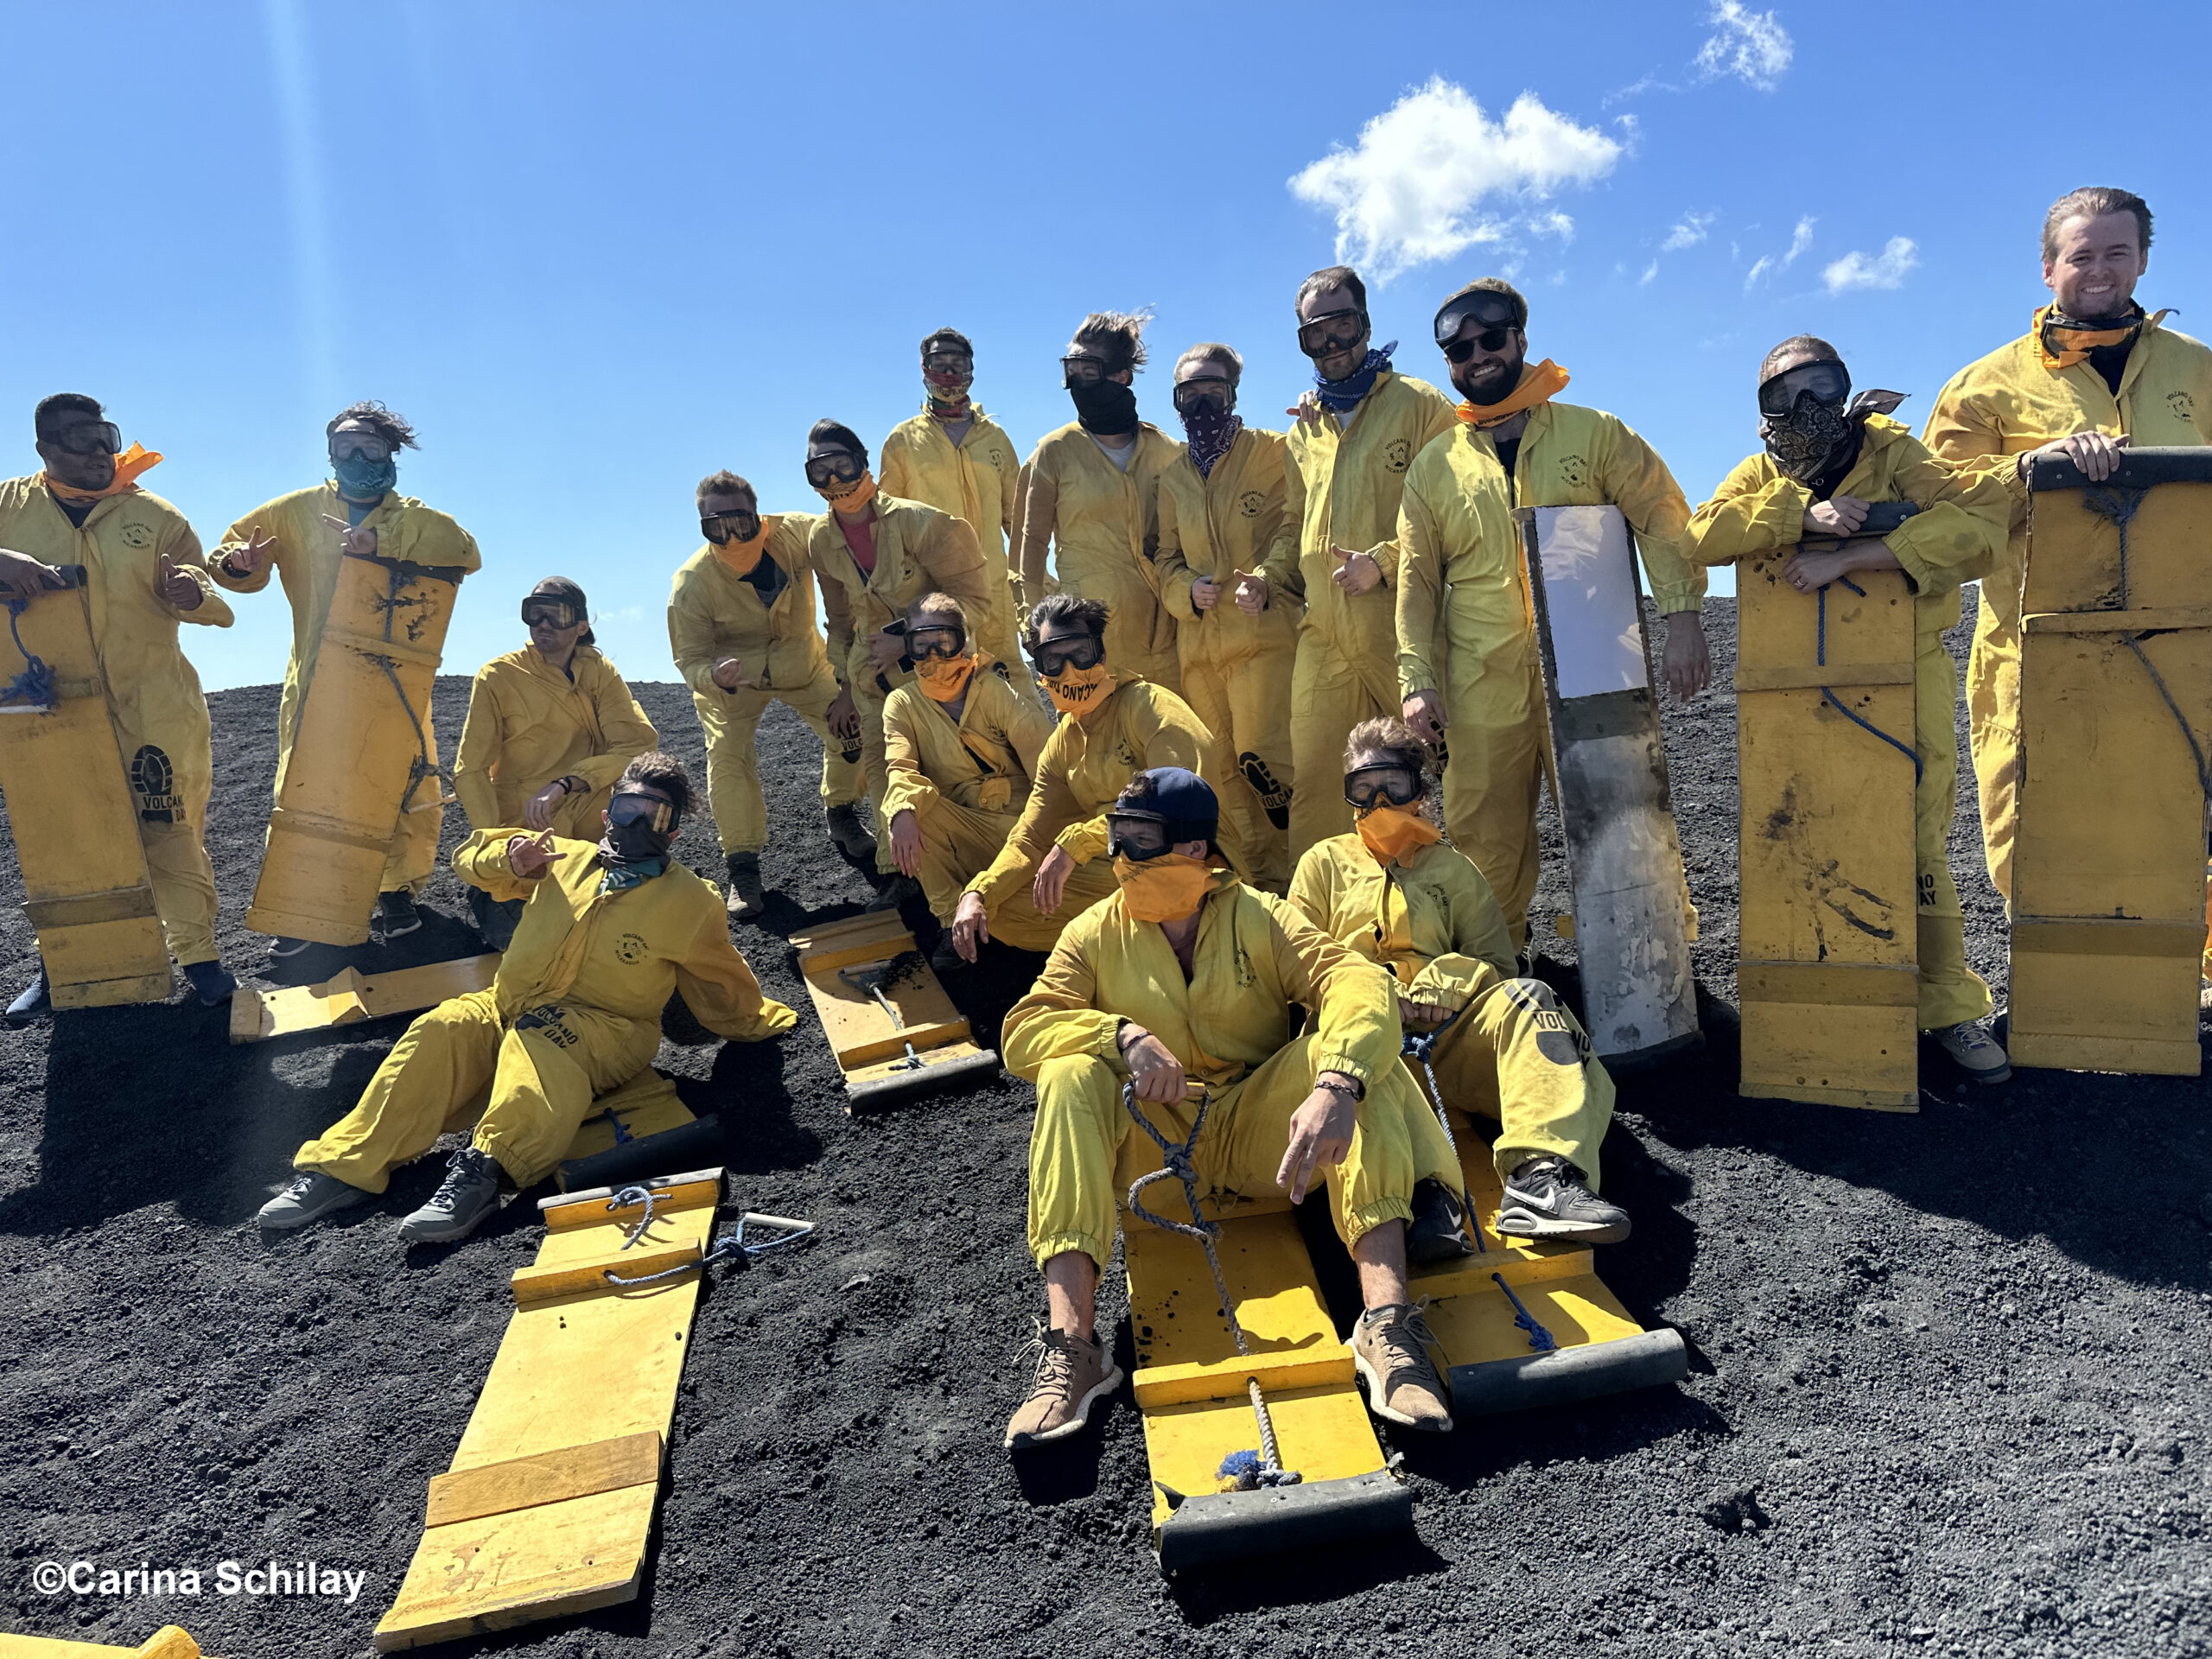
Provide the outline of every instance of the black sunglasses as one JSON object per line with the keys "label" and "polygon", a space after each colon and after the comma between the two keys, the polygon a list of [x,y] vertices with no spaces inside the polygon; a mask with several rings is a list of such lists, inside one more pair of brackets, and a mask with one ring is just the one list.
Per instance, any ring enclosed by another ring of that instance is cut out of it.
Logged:
{"label": "black sunglasses", "polygon": [[1496,327],[1486,329],[1471,339],[1457,339],[1443,345],[1441,349],[1450,363],[1457,365],[1467,362],[1478,348],[1486,353],[1495,353],[1501,351],[1510,342],[1516,331],[1511,327]]}

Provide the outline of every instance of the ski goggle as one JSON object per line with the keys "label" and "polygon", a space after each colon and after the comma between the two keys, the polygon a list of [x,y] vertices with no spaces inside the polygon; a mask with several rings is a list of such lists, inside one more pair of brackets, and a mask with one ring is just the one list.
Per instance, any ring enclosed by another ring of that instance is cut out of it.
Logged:
{"label": "ski goggle", "polygon": [[1484,290],[1476,290],[1441,307],[1433,321],[1433,337],[1440,348],[1453,340],[1471,317],[1486,331],[1517,328],[1512,308],[1501,296]]}
{"label": "ski goggle", "polygon": [[677,817],[672,804],[657,796],[640,793],[618,793],[613,797],[607,810],[609,823],[626,826],[644,823],[658,834],[668,834],[673,830]]}
{"label": "ski goggle", "polygon": [[1763,384],[1758,390],[1758,405],[1763,414],[1777,416],[1789,413],[1802,395],[1809,391],[1817,402],[1831,404],[1841,404],[1848,395],[1851,383],[1845,365],[1832,359],[1801,365],[1775,376]]}
{"label": "ski goggle", "polygon": [[923,357],[922,363],[925,372],[931,375],[950,378],[968,378],[973,375],[973,359],[971,354],[953,351],[941,350],[928,353]]}
{"label": "ski goggle", "polygon": [[1442,345],[1441,349],[1449,362],[1455,365],[1466,363],[1478,348],[1485,353],[1494,354],[1503,350],[1512,339],[1516,331],[1510,326],[1489,327],[1471,339],[1454,339]]}
{"label": "ski goggle", "polygon": [[1064,376],[1064,387],[1070,388],[1094,385],[1105,381],[1109,376],[1109,369],[1104,359],[1089,355],[1069,355],[1061,359]]}
{"label": "ski goggle", "polygon": [[1400,766],[1362,767],[1347,773],[1344,782],[1344,797],[1347,803],[1363,810],[1387,803],[1397,806],[1408,806],[1420,800],[1426,791],[1420,773]]}
{"label": "ski goggle", "polygon": [[1370,327],[1367,314],[1357,308],[1327,313],[1300,324],[1297,335],[1299,348],[1308,358],[1318,358],[1345,350],[1356,344]]}
{"label": "ski goggle", "polygon": [[1228,407],[1231,394],[1230,384],[1226,378],[1217,376],[1199,376],[1176,385],[1173,395],[1173,406],[1179,414],[1186,416],[1203,404],[1210,403],[1224,409]]}
{"label": "ski goggle", "polygon": [[748,543],[760,532],[760,520],[757,513],[741,512],[713,515],[702,515],[700,521],[702,532],[708,541],[721,546],[733,539]]}
{"label": "ski goggle", "polygon": [[527,626],[535,627],[542,626],[565,630],[585,620],[575,607],[565,601],[542,598],[526,598],[521,607],[521,619]]}
{"label": "ski goggle", "polygon": [[79,455],[118,454],[123,447],[119,429],[112,423],[103,421],[80,421],[60,428],[51,441],[65,453]]}
{"label": "ski goggle", "polygon": [[341,432],[333,435],[330,441],[330,452],[334,460],[360,458],[377,462],[389,459],[392,452],[391,444],[379,435],[371,433]]}
{"label": "ski goggle", "polygon": [[1171,828],[1164,820],[1152,817],[1109,813],[1108,820],[1109,855],[1141,862],[1164,855],[1174,842]]}
{"label": "ski goggle", "polygon": [[954,658],[963,654],[967,647],[963,628],[946,624],[917,627],[910,626],[906,633],[906,652],[910,659],[917,662],[931,658]]}
{"label": "ski goggle", "polygon": [[1103,639],[1095,634],[1087,633],[1078,636],[1060,637],[1048,642],[1040,641],[1030,651],[1031,658],[1040,674],[1050,679],[1070,666],[1084,671],[1097,666],[1103,659]]}
{"label": "ski goggle", "polygon": [[837,451],[808,459],[804,465],[805,478],[810,486],[819,489],[832,484],[850,483],[859,479],[866,470],[864,463],[848,452]]}

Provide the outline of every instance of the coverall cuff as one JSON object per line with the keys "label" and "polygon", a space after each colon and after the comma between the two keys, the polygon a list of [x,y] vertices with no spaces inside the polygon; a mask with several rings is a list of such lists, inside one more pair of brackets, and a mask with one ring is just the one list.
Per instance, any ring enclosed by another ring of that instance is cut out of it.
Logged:
{"label": "coverall cuff", "polygon": [[1398,677],[1402,702],[1419,691],[1427,690],[1438,693],[1440,698],[1442,690],[1440,679],[1425,659],[1401,655],[1399,663]]}
{"label": "coverall cuff", "polygon": [[1662,584],[1654,582],[1652,590],[1657,608],[1662,615],[1686,612],[1693,613],[1700,612],[1704,591],[1701,585],[1697,583]]}
{"label": "coverall cuff", "polygon": [[1105,820],[1103,816],[1073,823],[1063,830],[1055,839],[1055,844],[1079,865],[1090,863],[1104,849],[1109,838]]}
{"label": "coverall cuff", "polygon": [[1369,1066],[1343,1052],[1322,1052],[1314,1056],[1314,1067],[1316,1077],[1322,1072],[1333,1071],[1352,1077],[1362,1086],[1363,1102],[1366,1091],[1371,1084],[1371,1075]]}
{"label": "coverall cuff", "polygon": [[1348,1247],[1354,1244],[1376,1228],[1394,1220],[1408,1223],[1413,1219],[1408,1200],[1396,1198],[1382,1198],[1354,1210],[1348,1210],[1344,1216],[1345,1242]]}
{"label": "coverall cuff", "polygon": [[1912,585],[1916,598],[1944,591],[1946,585],[1942,575],[1916,554],[1908,543],[1901,545],[1902,537],[1889,537],[1885,542]]}
{"label": "coverall cuff", "polygon": [[1108,1265],[1110,1241],[1104,1243],[1085,1234],[1065,1232],[1043,1236],[1032,1241],[1033,1257],[1040,1272],[1053,1256],[1071,1252],[1080,1252],[1089,1256],[1103,1274]]}

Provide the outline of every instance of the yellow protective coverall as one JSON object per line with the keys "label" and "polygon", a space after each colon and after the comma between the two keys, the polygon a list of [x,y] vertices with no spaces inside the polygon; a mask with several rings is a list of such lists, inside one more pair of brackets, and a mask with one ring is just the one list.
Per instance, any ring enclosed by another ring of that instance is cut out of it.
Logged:
{"label": "yellow protective coverall", "polygon": [[[817,623],[810,541],[818,514],[764,515],[768,541],[760,558],[782,574],[764,601],[760,584],[733,572],[711,543],[703,545],[678,569],[672,582],[667,620],[674,660],[690,689],[706,744],[708,798],[723,854],[760,853],[768,843],[768,823],[755,745],[757,725],[770,702],[781,702],[798,714],[824,745],[820,794],[825,809],[857,803],[861,795],[861,742],[834,734],[826,718],[840,687]],[[733,656],[745,666],[748,683],[733,690],[716,685],[712,677],[716,664]]]}
{"label": "yellow protective coverall", "polygon": [[1452,842],[1476,861],[1503,906],[1516,950],[1523,946],[1538,874],[1537,804],[1544,768],[1547,718],[1540,658],[1513,507],[1609,505],[1619,507],[1631,527],[1661,612],[1697,611],[1707,587],[1705,570],[1684,560],[1680,547],[1690,511],[1676,482],[1652,448],[1611,413],[1553,401],[1529,409],[1512,480],[1506,478],[1491,435],[1461,424],[1421,452],[1407,476],[1400,514],[1397,602],[1400,696],[1429,689],[1441,693],[1448,719],[1443,810]]}
{"label": "yellow protective coverall", "polygon": [[[138,815],[137,830],[169,953],[181,966],[216,959],[217,889],[203,841],[212,783],[210,721],[199,679],[179,646],[179,623],[230,626],[233,612],[209,579],[197,535],[171,503],[138,487],[94,502],[81,527],[73,524],[38,475],[0,481],[0,545],[51,564],[84,566],[93,644],[105,677],[111,721]],[[203,593],[198,607],[180,611],[156,591],[164,554],[175,568],[188,572]]]}
{"label": "yellow protective coverall", "polygon": [[1018,526],[1021,467],[1019,454],[1004,429],[971,403],[972,423],[956,448],[941,423],[925,411],[898,425],[884,440],[878,458],[878,482],[882,493],[928,505],[963,520],[975,534],[995,607],[989,631],[975,633],[982,651],[1006,667],[1017,684],[1033,682],[1020,646],[1021,590],[1009,566],[1009,546]]}
{"label": "yellow protective coverall", "polygon": [[415,1020],[392,1047],[351,1113],[296,1154],[296,1169],[322,1172],[371,1192],[385,1192],[390,1171],[427,1152],[439,1135],[478,1118],[472,1144],[496,1159],[518,1188],[550,1174],[592,1109],[594,1098],[633,1078],[649,1065],[660,1041],[662,1010],[677,990],[704,1027],[728,1040],[759,1041],[781,1034],[796,1022],[791,1009],[764,995],[751,969],[730,941],[722,894],[681,864],[625,891],[601,892],[602,865],[594,843],[556,839],[557,862],[536,883],[515,878],[506,859],[509,838],[531,832],[506,827],[477,831],[454,854],[455,872],[497,901],[528,899],[491,988],[452,998]]}
{"label": "yellow protective coverall", "polygon": [[[969,882],[997,858],[1027,804],[1054,721],[1030,696],[980,664],[972,676],[957,721],[950,706],[933,701],[916,684],[895,687],[886,703],[884,715],[887,781],[883,807],[885,831],[900,810],[912,810],[925,842],[919,878],[933,914],[948,925]],[[1106,895],[1114,885],[1109,866],[1101,860],[1072,874],[1057,920],[1039,914],[1028,883],[1010,884],[1002,900],[986,912],[992,938],[1021,950],[1049,951],[1069,916]]]}
{"label": "yellow protective coverall", "polygon": [[[1324,408],[1314,423],[1297,422],[1287,434],[1287,514],[1297,529],[1299,562],[1306,607],[1298,639],[1290,709],[1292,772],[1312,780],[1342,778],[1344,742],[1352,727],[1368,718],[1400,715],[1395,592],[1398,579],[1398,524],[1402,490],[1413,460],[1432,439],[1456,426],[1453,400],[1428,383],[1384,369],[1347,422]],[[1315,786],[1293,795],[1288,854],[1294,861],[1315,842],[1351,830],[1354,816],[1338,788]],[[1382,583],[1364,594],[1349,595],[1333,582],[1336,546],[1371,554],[1382,570]]]}
{"label": "yellow protective coverall", "polygon": [[1300,858],[1289,900],[1323,932],[1389,970],[1398,997],[1458,1012],[1437,1045],[1433,1063],[1446,1104],[1500,1121],[1492,1155],[1501,1182],[1532,1155],[1557,1154],[1583,1170],[1592,1192],[1599,1190],[1600,1147],[1614,1109],[1614,1085],[1579,1024],[1543,981],[1517,976],[1512,938],[1491,887],[1470,858],[1444,842],[1433,843],[1385,868],[1354,833],[1319,843]]}
{"label": "yellow protective coverall", "polygon": [[[1334,1221],[1347,1246],[1388,1220],[1410,1221],[1413,1187],[1423,1177],[1440,1177],[1456,1192],[1459,1178],[1440,1131],[1398,1061],[1401,1027],[1388,978],[1306,922],[1293,907],[1220,870],[1203,905],[1189,981],[1160,925],[1133,920],[1117,892],[1071,922],[1031,991],[1005,1017],[1000,1044],[1007,1068],[1036,1085],[1038,1103],[1031,1144],[1028,1248],[1039,1267],[1063,1252],[1082,1250],[1103,1269],[1111,1251],[1117,1201],[1135,1176],[1160,1166],[1159,1154],[1120,1101],[1128,1074],[1115,1042],[1122,1019],[1151,1031],[1212,1094],[1213,1104],[1192,1160],[1204,1187],[1216,1193],[1273,1198],[1290,1122],[1324,1070],[1345,1073],[1363,1087],[1348,1158],[1324,1170]],[[1189,1135],[1196,1103],[1139,1103],[1147,1117],[1172,1137]],[[1313,1030],[1298,1036],[1289,1017],[1292,1003],[1311,1011]]]}
{"label": "yellow protective coverall", "polygon": [[[1988,1015],[1993,1003],[1987,987],[1966,964],[1961,906],[1948,858],[1948,836],[1955,808],[1957,672],[1942,637],[1960,618],[1959,585],[1987,570],[2002,550],[2010,509],[2002,486],[1988,475],[1960,472],[1935,456],[1894,419],[1868,416],[1859,459],[1833,493],[1878,503],[1910,501],[1923,509],[1885,538],[1915,588],[1915,749],[1922,763],[1915,798],[1919,1027],[1931,1031]],[[1740,462],[1692,517],[1683,551],[1700,564],[1717,565],[1796,544],[1803,538],[1802,517],[1815,499],[1805,486],[1781,474],[1763,451]]]}
{"label": "yellow protective coverall", "polygon": [[[1180,446],[1149,423],[1140,422],[1126,472],[1080,424],[1070,423],[1042,439],[1025,465],[1026,489],[1020,518],[1020,571],[1025,595],[1065,591],[1102,601],[1109,607],[1104,648],[1116,671],[1141,676],[1172,690],[1180,691],[1173,620],[1161,607],[1158,569],[1157,485],[1160,474],[1177,458]],[[1046,571],[1048,545],[1052,552],[1053,574]]]}
{"label": "yellow protective coverall", "polygon": [[[1160,476],[1158,570],[1162,600],[1176,623],[1182,695],[1215,737],[1238,774],[1221,794],[1221,810],[1236,822],[1258,885],[1279,895],[1290,875],[1289,834],[1294,776],[1289,735],[1290,699],[1299,623],[1304,611],[1297,553],[1297,525],[1287,512],[1287,442],[1281,434],[1245,428],[1207,477],[1202,479],[1185,447]],[[1264,577],[1270,591],[1267,610],[1247,617],[1233,601],[1236,571]],[[1209,577],[1222,585],[1212,609],[1201,613],[1191,601],[1193,582]]]}
{"label": "yellow protective coverall", "polygon": [[[256,593],[268,586],[272,566],[265,566],[250,577],[235,577],[224,568],[224,560],[257,534],[276,538],[272,563],[292,608],[294,636],[281,699],[275,794],[280,800],[302,703],[312,678],[343,557],[340,532],[324,521],[326,516],[346,521],[348,511],[333,483],[328,482],[272,499],[232,524],[210,564],[215,581],[234,592]],[[394,492],[387,494],[356,528],[375,531],[378,557],[472,573],[481,567],[474,539],[450,517]],[[379,889],[417,891],[435,870],[442,808],[427,807],[399,814]],[[416,713],[430,763],[438,760],[428,696]],[[400,721],[409,717],[396,701],[378,707],[374,718]]]}
{"label": "yellow protective coverall", "polygon": [[988,636],[1011,601],[1002,583],[994,590],[974,532],[964,521],[934,507],[878,493],[871,526],[874,559],[873,570],[863,573],[833,512],[817,518],[810,535],[810,556],[819,578],[827,619],[830,659],[850,690],[859,715],[867,787],[877,812],[878,872],[894,873],[883,805],[887,776],[883,723],[883,704],[893,686],[912,682],[912,673],[870,667],[868,643],[893,621],[902,621],[913,601],[931,591],[943,591],[961,601],[969,628],[979,639]]}
{"label": "yellow protective coverall", "polygon": [[454,767],[454,792],[474,830],[522,823],[524,804],[557,779],[574,776],[589,787],[563,796],[555,808],[553,830],[559,836],[596,842],[614,783],[631,760],[658,747],[658,734],[617,669],[595,647],[579,645],[566,672],[551,665],[532,645],[491,660],[476,675]]}
{"label": "yellow protective coverall", "polygon": [[[1056,940],[1079,910],[1113,890],[1106,814],[1138,771],[1177,766],[1198,772],[1220,794],[1227,781],[1216,742],[1202,721],[1178,695],[1152,682],[1116,673],[1111,689],[1084,718],[1061,717],[1039,758],[1028,802],[994,861],[967,886],[983,899],[995,938],[1002,914],[1021,926],[1028,912],[1021,912],[1040,860],[1056,844],[1077,863],[1060,905],[1052,916],[1039,918],[1040,932]],[[1231,864],[1245,868],[1243,850],[1232,822],[1223,820],[1216,841]]]}
{"label": "yellow protective coverall", "polygon": [[[2026,544],[2027,485],[2012,458],[2060,438],[2092,429],[2127,436],[2135,447],[2192,447],[2212,442],[2212,348],[2149,318],[2127,355],[2116,394],[2088,360],[2056,371],[2044,366],[2035,329],[1962,369],[1943,387],[1929,416],[1922,439],[1936,454],[1963,468],[1990,472],[2004,486],[2011,500],[2010,539],[2001,560],[1981,584],[1980,612],[1967,675],[1970,743],[1978,784],[1986,855],[1991,882],[2010,905],[2019,766],[2019,598]],[[2208,941],[2203,971],[2212,977],[2212,940]],[[2208,920],[2212,922],[2212,881],[2208,882]]]}

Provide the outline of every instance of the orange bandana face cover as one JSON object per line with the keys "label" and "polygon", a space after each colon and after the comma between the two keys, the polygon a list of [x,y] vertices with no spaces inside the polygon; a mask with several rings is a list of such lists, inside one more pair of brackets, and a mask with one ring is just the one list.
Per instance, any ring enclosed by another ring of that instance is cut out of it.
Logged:
{"label": "orange bandana face cover", "polygon": [[857,513],[868,506],[877,495],[877,486],[871,472],[863,471],[860,477],[849,483],[816,486],[817,491],[833,509],[849,514]]}
{"label": "orange bandana face cover", "polygon": [[1398,861],[1423,847],[1440,841],[1440,829],[1416,807],[1382,803],[1357,813],[1357,828],[1363,843],[1381,865]]}
{"label": "orange bandana face cover", "polygon": [[107,487],[92,491],[67,485],[54,478],[50,472],[42,472],[41,476],[48,489],[58,498],[74,503],[91,502],[137,490],[137,478],[162,461],[162,453],[147,451],[143,445],[134,442],[128,451],[116,455],[114,475]]}
{"label": "orange bandana face cover", "polygon": [[719,543],[712,543],[716,557],[732,574],[741,577],[747,576],[756,569],[764,555],[769,531],[765,522],[751,539],[741,541],[734,537]]}
{"label": "orange bandana face cover", "polygon": [[956,658],[930,657],[915,661],[914,669],[917,682],[926,696],[940,703],[950,703],[963,697],[978,663],[975,654],[970,652]]}
{"label": "orange bandana face cover", "polygon": [[1102,661],[1087,669],[1066,665],[1059,674],[1046,678],[1045,686],[1055,706],[1063,713],[1081,716],[1096,705],[1111,684],[1111,672]]}
{"label": "orange bandana face cover", "polygon": [[1134,920],[1154,924],[1181,919],[1197,909],[1212,884],[1214,871],[1206,861],[1170,852],[1141,861],[1117,855],[1113,867],[1127,912]]}

